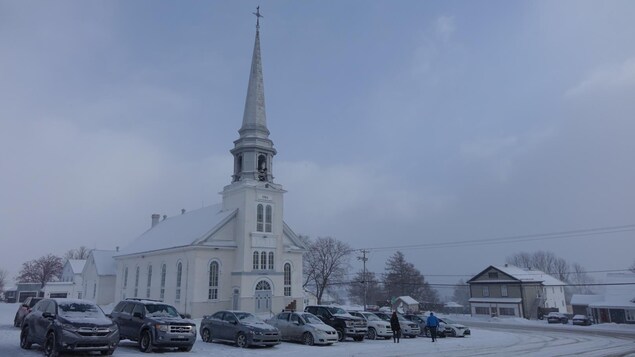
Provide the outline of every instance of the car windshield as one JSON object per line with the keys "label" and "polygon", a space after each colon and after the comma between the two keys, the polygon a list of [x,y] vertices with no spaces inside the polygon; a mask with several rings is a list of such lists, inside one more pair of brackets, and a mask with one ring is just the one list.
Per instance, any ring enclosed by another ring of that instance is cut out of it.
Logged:
{"label": "car windshield", "polygon": [[384,321],[377,316],[377,315],[370,313],[366,314],[363,314],[369,322],[370,321]]}
{"label": "car windshield", "polygon": [[146,315],[150,317],[163,317],[161,316],[170,317],[178,317],[180,316],[177,311],[173,306],[162,304],[149,304],[145,305]]}
{"label": "car windshield", "polygon": [[89,317],[96,318],[105,317],[103,311],[96,305],[88,303],[78,302],[67,302],[63,303],[58,303],[58,315],[65,317]]}
{"label": "car windshield", "polygon": [[319,318],[314,315],[307,313],[303,313],[305,314],[301,314],[301,316],[307,323],[311,323],[315,324],[319,323],[319,324],[323,323]]}
{"label": "car windshield", "polygon": [[456,324],[456,322],[450,319],[446,318],[445,318],[442,320],[446,323],[451,324]]}
{"label": "car windshield", "polygon": [[341,308],[337,307],[328,307],[328,309],[332,314],[339,315],[349,315],[346,311]]}
{"label": "car windshield", "polygon": [[261,320],[253,314],[245,312],[236,312],[235,314],[238,319],[243,322],[261,322]]}

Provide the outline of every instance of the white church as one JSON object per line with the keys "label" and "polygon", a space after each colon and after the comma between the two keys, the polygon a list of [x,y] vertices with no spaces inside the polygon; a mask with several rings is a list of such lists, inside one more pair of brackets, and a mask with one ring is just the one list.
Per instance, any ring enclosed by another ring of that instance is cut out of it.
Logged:
{"label": "white church", "polygon": [[274,183],[273,160],[276,153],[266,123],[264,87],[260,51],[259,22],[257,22],[254,48],[243,119],[238,138],[231,150],[234,160],[232,182],[223,188],[221,203],[162,219],[157,213],[152,215],[151,228],[141,235],[128,246],[114,253],[116,276],[114,301],[131,297],[155,299],[172,304],[183,313],[198,317],[223,309],[237,309],[258,313],[277,312],[290,305],[302,310],[304,293],[302,287],[302,255],[308,248],[284,221],[283,198],[285,191],[280,184]]}

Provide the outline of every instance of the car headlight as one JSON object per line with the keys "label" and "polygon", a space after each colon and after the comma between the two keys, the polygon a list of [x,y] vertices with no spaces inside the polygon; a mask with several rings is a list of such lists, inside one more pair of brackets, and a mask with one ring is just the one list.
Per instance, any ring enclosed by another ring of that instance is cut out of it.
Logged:
{"label": "car headlight", "polygon": [[354,322],[350,320],[346,320],[345,323],[347,327],[350,327],[354,325]]}
{"label": "car headlight", "polygon": [[155,326],[156,330],[164,332],[168,332],[169,330],[169,325],[161,324],[156,324]]}
{"label": "car headlight", "polygon": [[60,323],[60,327],[65,330],[73,332],[75,332],[79,329],[77,327],[70,324],[64,323]]}

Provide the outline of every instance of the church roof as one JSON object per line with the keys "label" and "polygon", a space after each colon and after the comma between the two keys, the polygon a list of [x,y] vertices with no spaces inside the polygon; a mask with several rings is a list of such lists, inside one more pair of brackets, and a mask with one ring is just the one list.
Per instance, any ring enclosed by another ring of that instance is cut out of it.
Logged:
{"label": "church roof", "polygon": [[215,230],[234,216],[237,210],[228,210],[222,211],[222,204],[216,204],[164,219],[141,235],[128,246],[121,250],[116,256],[121,256],[167,249],[192,245],[211,235]]}

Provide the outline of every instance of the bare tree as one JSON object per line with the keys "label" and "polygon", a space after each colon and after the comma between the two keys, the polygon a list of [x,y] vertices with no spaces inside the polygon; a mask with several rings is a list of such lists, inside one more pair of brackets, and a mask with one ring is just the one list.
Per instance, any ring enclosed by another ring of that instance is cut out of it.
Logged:
{"label": "bare tree", "polygon": [[562,258],[558,257],[550,252],[542,251],[538,251],[531,254],[526,252],[514,254],[513,256],[507,258],[505,262],[522,268],[529,269],[540,270],[559,279],[564,282],[568,281],[569,264]]}
{"label": "bare tree", "polygon": [[458,304],[462,305],[464,310],[467,309],[468,311],[470,306],[469,302],[470,296],[469,286],[470,285],[466,284],[462,279],[455,285],[452,298],[454,302],[458,303]]}
{"label": "bare tree", "polygon": [[18,282],[23,282],[40,283],[42,288],[48,282],[53,280],[61,275],[63,269],[62,260],[61,258],[51,254],[23,263],[23,267],[16,278]]}
{"label": "bare tree", "polygon": [[365,271],[367,272],[359,271],[348,287],[348,293],[351,301],[362,306],[365,302],[368,304],[375,304],[379,301],[382,301],[386,299],[383,289],[374,272]]}
{"label": "bare tree", "polygon": [[312,242],[307,238],[302,238],[309,242],[309,249],[304,255],[304,279],[303,287],[313,290],[317,298],[318,304],[321,303],[322,297],[328,286],[334,284],[340,284],[344,282],[344,278],[350,265],[349,263],[352,250],[347,244],[330,237],[322,237]]}
{"label": "bare tree", "polygon": [[7,283],[8,272],[5,270],[0,268],[0,293],[4,292],[5,287]]}
{"label": "bare tree", "polygon": [[575,285],[570,287],[571,294],[575,293],[578,294],[593,294],[594,292],[589,285],[584,285],[594,283],[595,281],[585,270],[580,264],[574,263],[572,266],[572,270],[568,277],[568,283]]}
{"label": "bare tree", "polygon": [[69,260],[73,259],[78,260],[83,260],[87,259],[92,249],[88,249],[88,248],[84,246],[81,246],[75,249],[71,249],[65,253],[64,258],[64,260]]}

